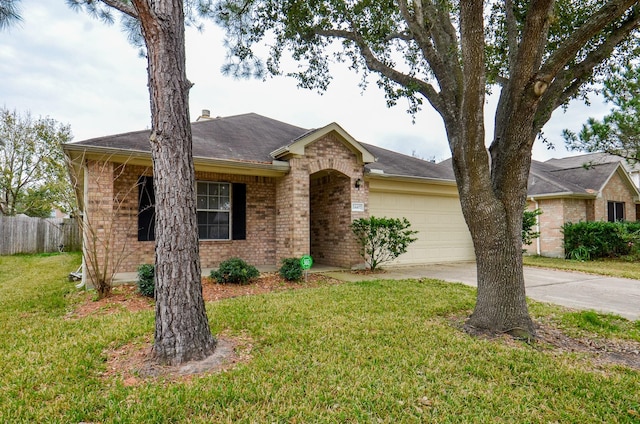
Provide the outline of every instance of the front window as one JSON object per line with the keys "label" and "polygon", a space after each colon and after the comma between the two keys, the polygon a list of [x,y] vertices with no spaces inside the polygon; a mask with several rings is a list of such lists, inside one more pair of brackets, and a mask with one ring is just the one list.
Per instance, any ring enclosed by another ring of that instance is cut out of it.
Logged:
{"label": "front window", "polygon": [[197,182],[197,210],[198,232],[200,240],[230,240],[230,232],[231,188],[229,183],[206,182]]}
{"label": "front window", "polygon": [[625,219],[624,214],[624,202],[618,202],[608,201],[608,221],[611,222],[621,221]]}

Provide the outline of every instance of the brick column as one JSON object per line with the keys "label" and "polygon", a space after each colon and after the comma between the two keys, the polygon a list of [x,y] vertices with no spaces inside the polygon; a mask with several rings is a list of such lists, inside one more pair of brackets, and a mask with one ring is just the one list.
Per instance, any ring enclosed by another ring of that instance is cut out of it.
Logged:
{"label": "brick column", "polygon": [[301,168],[299,159],[290,159],[291,169],[290,173],[278,181],[276,185],[276,260],[279,265],[282,258],[293,257],[299,257],[309,253],[309,180],[307,171]]}

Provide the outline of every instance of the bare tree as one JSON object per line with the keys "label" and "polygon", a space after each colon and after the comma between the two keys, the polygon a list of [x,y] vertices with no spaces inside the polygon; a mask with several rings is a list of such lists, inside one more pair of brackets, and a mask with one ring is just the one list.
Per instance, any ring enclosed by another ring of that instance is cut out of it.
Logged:
{"label": "bare tree", "polygon": [[[91,286],[96,290],[99,299],[110,296],[112,290],[114,276],[120,271],[122,262],[129,253],[126,241],[118,232],[116,222],[124,214],[132,197],[137,199],[140,180],[132,184],[119,184],[117,180],[124,175],[128,165],[127,160],[123,163],[116,163],[107,158],[101,161],[88,159],[82,154],[72,159],[67,157],[69,176],[77,196],[81,201],[80,208],[73,213],[82,234],[83,266],[82,278],[85,285]],[[142,175],[150,173],[150,169],[140,171]],[[93,190],[84,190],[89,185]]]}

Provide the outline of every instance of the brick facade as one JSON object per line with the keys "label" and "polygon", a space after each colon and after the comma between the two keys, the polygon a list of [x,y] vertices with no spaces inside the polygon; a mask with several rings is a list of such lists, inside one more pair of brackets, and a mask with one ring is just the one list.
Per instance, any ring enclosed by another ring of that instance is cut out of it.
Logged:
{"label": "brick facade", "polygon": [[298,257],[304,254],[311,254],[316,262],[334,266],[351,267],[361,262],[355,242],[349,228],[350,223],[357,218],[369,216],[366,212],[351,212],[351,202],[365,203],[369,193],[364,185],[356,189],[355,180],[363,178],[363,165],[359,163],[355,153],[339,140],[339,136],[330,133],[321,139],[306,146],[304,156],[289,159],[291,171],[277,183],[277,211],[276,226],[278,236],[276,240],[278,261],[287,257]]}
{"label": "brick facade", "polygon": [[[541,256],[564,257],[563,243],[564,239],[561,229],[564,223],[586,221],[604,221],[608,220],[607,209],[608,201],[624,202],[625,220],[635,222],[637,218],[634,195],[624,178],[616,172],[595,199],[574,198],[564,198],[538,199],[538,206],[544,213],[538,217],[540,229],[540,237],[539,241],[534,240],[532,246],[525,246],[526,253],[536,254],[539,242]],[[529,200],[526,207],[530,210],[535,209],[535,203]]]}
{"label": "brick facade", "polygon": [[[196,171],[196,180],[246,184],[246,240],[204,240],[199,243],[202,268],[215,267],[222,261],[231,257],[240,257],[254,265],[278,265],[283,258],[312,254],[316,262],[335,266],[350,267],[362,263],[348,225],[355,219],[368,216],[367,210],[368,190],[364,183],[357,189],[355,181],[363,178],[363,164],[358,161],[358,157],[334,132],[306,146],[304,156],[289,158],[290,171],[282,177],[250,176]],[[138,182],[140,177],[153,175],[149,167],[89,161],[87,165],[87,182],[86,216],[96,230],[97,256],[106,260],[120,272],[134,272],[140,264],[154,262],[154,241],[138,241]],[[365,203],[365,212],[351,212],[351,202]],[[108,248],[104,243],[108,239]]]}
{"label": "brick facade", "polygon": [[609,201],[621,202],[624,203],[624,219],[627,221],[635,221],[637,220],[634,200],[633,195],[624,179],[616,171],[611,178],[608,183],[602,191],[600,196],[594,201],[595,205],[595,212],[596,220],[607,220],[608,216],[607,211],[607,205]]}

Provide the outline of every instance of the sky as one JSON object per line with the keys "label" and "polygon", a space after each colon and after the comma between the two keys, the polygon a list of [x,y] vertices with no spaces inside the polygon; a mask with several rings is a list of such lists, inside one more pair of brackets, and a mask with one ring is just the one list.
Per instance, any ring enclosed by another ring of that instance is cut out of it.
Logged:
{"label": "sky", "polygon": [[[29,111],[33,117],[48,116],[61,123],[70,125],[75,141],[150,128],[149,96],[147,86],[146,63],[136,48],[130,45],[118,24],[110,26],[67,7],[65,0],[21,0],[22,22],[0,33],[0,106],[23,114]],[[212,23],[206,23],[203,32],[188,27],[186,35],[187,77],[194,85],[190,92],[190,118],[195,121],[203,109],[209,109],[212,116],[230,116],[252,112],[308,129],[317,128],[336,122],[357,140],[406,154],[437,161],[450,157],[442,118],[426,103],[414,119],[406,111],[408,102],[399,101],[397,106],[388,109],[383,93],[371,78],[368,90],[363,92],[358,85],[361,78],[341,63],[332,68],[333,82],[322,96],[314,91],[298,89],[294,78],[278,77],[264,80],[232,78],[221,73],[226,54],[223,44],[223,32]],[[610,108],[596,97],[588,108],[581,102],[573,102],[565,112],[559,108],[543,130],[545,136],[556,148],[552,150],[538,140],[534,145],[533,158],[540,161],[579,154],[565,150],[561,133],[564,128],[578,131],[588,117],[601,118]],[[486,107],[487,137],[491,137],[495,96],[488,98]]]}

